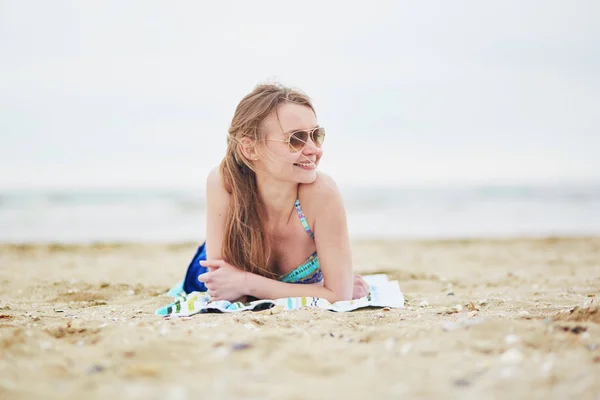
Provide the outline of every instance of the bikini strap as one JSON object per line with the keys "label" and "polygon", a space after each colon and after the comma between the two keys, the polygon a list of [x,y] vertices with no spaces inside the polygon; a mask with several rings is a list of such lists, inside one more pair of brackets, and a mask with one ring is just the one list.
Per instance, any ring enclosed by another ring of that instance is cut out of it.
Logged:
{"label": "bikini strap", "polygon": [[300,203],[299,199],[296,199],[295,203],[295,207],[300,220],[306,232],[314,239],[314,234],[312,230],[310,228],[303,213]]}

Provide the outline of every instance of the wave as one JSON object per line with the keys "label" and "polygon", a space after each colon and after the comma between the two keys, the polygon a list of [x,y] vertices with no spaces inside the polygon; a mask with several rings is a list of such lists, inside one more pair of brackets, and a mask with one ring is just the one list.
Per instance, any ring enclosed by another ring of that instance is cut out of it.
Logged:
{"label": "wave", "polygon": [[[600,185],[516,185],[510,186],[476,185],[459,187],[442,186],[420,187],[398,186],[366,186],[341,188],[347,211],[350,234],[354,237],[454,237],[496,235],[523,235],[600,234]],[[149,190],[101,190],[5,191],[0,193],[0,242],[59,241],[63,242],[124,241],[199,241],[205,234],[205,200],[203,194],[180,190]]]}

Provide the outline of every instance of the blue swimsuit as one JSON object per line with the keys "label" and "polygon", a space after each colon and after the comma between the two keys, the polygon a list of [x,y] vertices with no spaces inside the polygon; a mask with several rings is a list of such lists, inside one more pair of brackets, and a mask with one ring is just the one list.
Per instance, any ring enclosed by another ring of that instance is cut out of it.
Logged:
{"label": "blue swimsuit", "polygon": [[[288,283],[301,283],[305,284],[312,283],[317,283],[323,281],[323,277],[317,253],[316,251],[308,257],[304,263],[288,273],[279,277],[280,281]],[[204,292],[208,291],[203,282],[198,281],[198,276],[203,273],[207,272],[207,268],[200,265],[198,261],[206,260],[206,241],[198,249],[188,268],[184,281],[183,290],[187,293],[195,291]],[[300,220],[307,233],[314,239],[314,234],[310,228],[302,211],[298,198],[295,203],[295,207]]]}

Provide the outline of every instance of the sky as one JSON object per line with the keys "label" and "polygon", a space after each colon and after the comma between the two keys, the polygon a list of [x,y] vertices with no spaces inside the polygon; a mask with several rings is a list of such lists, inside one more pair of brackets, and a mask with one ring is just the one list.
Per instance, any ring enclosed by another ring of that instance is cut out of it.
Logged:
{"label": "sky", "polygon": [[313,99],[320,124],[328,129],[321,169],[343,184],[395,184],[600,181],[600,3],[593,1],[301,1],[228,1],[218,2],[104,1],[100,2],[0,0],[0,188],[159,187],[202,188],[208,171],[221,160],[225,150],[226,133],[237,103],[260,82],[274,81],[303,90]]}

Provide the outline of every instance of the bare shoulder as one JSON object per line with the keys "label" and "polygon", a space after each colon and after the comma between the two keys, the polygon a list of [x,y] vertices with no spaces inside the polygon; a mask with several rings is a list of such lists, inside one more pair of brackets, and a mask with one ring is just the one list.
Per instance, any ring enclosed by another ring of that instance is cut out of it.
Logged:
{"label": "bare shoulder", "polygon": [[213,191],[218,191],[216,192],[224,191],[226,192],[224,183],[223,179],[221,175],[220,167],[221,166],[217,165],[210,170],[206,181],[207,189]]}
{"label": "bare shoulder", "polygon": [[221,175],[220,171],[220,167],[221,166],[217,165],[210,170],[208,175],[207,178],[207,186],[212,188],[216,188],[219,186],[223,186],[223,184]]}
{"label": "bare shoulder", "polygon": [[317,179],[313,182],[309,184],[301,184],[299,188],[299,198],[302,205],[308,215],[314,215],[320,211],[330,207],[338,207],[343,209],[344,205],[340,191],[334,179],[330,176],[320,171],[317,174]]}
{"label": "bare shoulder", "polygon": [[218,165],[211,169],[207,177],[206,184],[206,194],[209,199],[213,199],[220,203],[224,203],[228,204],[230,196],[231,196],[226,189],[220,170],[220,166]]}

